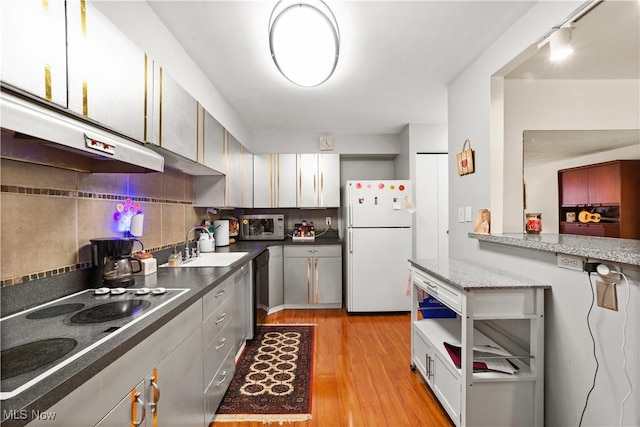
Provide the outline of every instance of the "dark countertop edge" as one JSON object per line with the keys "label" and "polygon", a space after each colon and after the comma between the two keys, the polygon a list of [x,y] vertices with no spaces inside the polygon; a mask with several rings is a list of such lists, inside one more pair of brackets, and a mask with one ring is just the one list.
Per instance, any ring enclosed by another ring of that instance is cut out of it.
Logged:
{"label": "dark countertop edge", "polygon": [[[537,282],[537,281],[489,266],[464,259],[446,259],[434,260],[408,259],[409,263],[422,271],[435,277],[460,290],[469,291],[478,291],[496,289],[511,289],[534,288],[550,289],[551,285]],[[470,286],[459,281],[443,275],[431,269],[422,263],[430,261],[446,263],[457,262],[461,263],[461,268],[469,267],[478,269],[479,274],[483,274],[487,277],[494,277],[498,276],[510,279],[514,279],[521,283],[517,283],[500,285],[482,284]]]}
{"label": "dark countertop edge", "polygon": [[69,393],[83,384],[151,335],[236,272],[243,265],[250,262],[270,246],[299,245],[328,245],[343,244],[339,237],[320,237],[311,242],[294,242],[290,239],[269,241],[265,240],[239,241],[226,247],[216,247],[216,252],[249,252],[248,256],[227,267],[200,267],[212,271],[210,283],[202,288],[194,291],[193,289],[180,297],[177,304],[167,311],[161,310],[131,327],[128,331],[101,346],[99,353],[94,349],[55,373],[14,397],[2,401],[2,411],[0,425],[5,426],[23,426],[32,420],[5,419],[5,412],[26,410],[30,415],[32,410],[45,411],[65,397]]}
{"label": "dark countertop edge", "polygon": [[[636,240],[590,236],[545,234],[504,234],[498,235],[469,233],[467,237],[481,241],[505,245],[572,255],[625,264],[640,266],[640,241]],[[638,247],[637,251],[619,248],[626,246]],[[572,240],[572,242],[561,242],[562,238]],[[545,239],[558,239],[557,243]]]}

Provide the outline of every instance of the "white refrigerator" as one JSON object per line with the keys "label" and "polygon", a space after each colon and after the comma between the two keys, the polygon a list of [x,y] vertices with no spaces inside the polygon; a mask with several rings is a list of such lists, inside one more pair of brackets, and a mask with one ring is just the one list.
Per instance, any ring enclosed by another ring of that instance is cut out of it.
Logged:
{"label": "white refrigerator", "polygon": [[345,297],[348,312],[386,312],[411,310],[411,300],[406,294],[408,278],[408,260],[412,255],[412,215],[414,211],[411,199],[411,186],[409,181],[399,180],[355,180],[346,182],[343,192],[343,222],[345,226],[345,258],[346,284]]}

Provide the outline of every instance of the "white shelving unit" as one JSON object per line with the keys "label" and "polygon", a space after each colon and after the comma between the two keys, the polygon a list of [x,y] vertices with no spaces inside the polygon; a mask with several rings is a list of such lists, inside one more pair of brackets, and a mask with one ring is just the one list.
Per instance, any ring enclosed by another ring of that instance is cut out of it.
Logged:
{"label": "white shelving unit", "polygon": [[[544,422],[544,290],[549,286],[462,260],[412,260],[412,344],[411,367],[420,373],[441,403],[456,426],[492,426],[499,425],[520,426],[542,426]],[[473,346],[488,345],[507,350],[513,357],[507,358],[517,368],[514,374],[493,371],[473,371]],[[456,312],[456,318],[422,318],[418,304],[426,293]],[[511,320],[524,321],[528,326],[528,340],[508,335],[495,320]],[[457,368],[443,343],[461,347],[461,366]]]}

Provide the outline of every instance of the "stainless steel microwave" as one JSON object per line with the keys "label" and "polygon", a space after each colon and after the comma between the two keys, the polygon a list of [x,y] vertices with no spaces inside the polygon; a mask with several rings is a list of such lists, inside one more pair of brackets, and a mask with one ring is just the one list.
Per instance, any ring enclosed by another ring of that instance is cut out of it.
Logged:
{"label": "stainless steel microwave", "polygon": [[241,215],[239,218],[240,225],[239,230],[239,236],[240,240],[285,240],[285,234],[284,214],[252,214],[248,215]]}

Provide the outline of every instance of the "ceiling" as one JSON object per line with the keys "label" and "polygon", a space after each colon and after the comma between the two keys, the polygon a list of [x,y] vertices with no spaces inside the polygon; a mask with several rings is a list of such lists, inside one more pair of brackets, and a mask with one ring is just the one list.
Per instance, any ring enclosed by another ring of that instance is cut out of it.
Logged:
{"label": "ceiling", "polygon": [[409,123],[445,124],[447,120],[447,86],[506,30],[533,6],[534,1],[327,1],[337,19],[341,36],[340,56],[335,74],[321,86],[313,88],[297,87],[280,75],[270,57],[268,41],[268,22],[275,1],[174,1],[147,1],[150,6],[226,100],[245,121],[251,132],[278,132],[352,134],[397,134]]}

